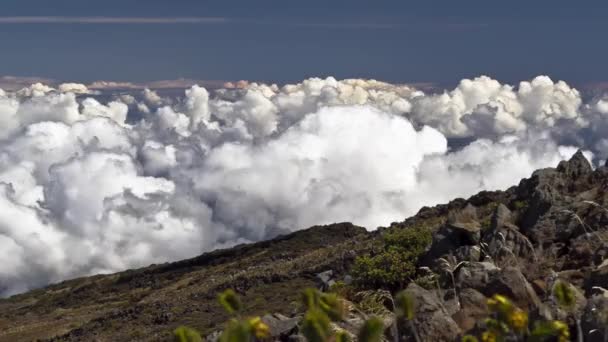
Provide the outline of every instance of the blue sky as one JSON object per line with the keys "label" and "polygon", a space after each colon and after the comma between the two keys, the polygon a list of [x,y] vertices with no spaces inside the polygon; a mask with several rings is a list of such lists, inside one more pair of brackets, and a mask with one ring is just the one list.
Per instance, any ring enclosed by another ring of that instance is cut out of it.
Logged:
{"label": "blue sky", "polygon": [[544,1],[409,1],[311,0],[307,1],[233,0],[112,0],[98,1],[68,0],[3,0],[0,16],[0,75],[49,77],[60,80],[92,81],[97,80],[142,81],[182,78],[217,80],[259,80],[280,82],[293,81],[311,76],[362,77],[398,82],[426,82],[453,83],[462,78],[485,74],[510,82],[545,74],[577,84],[608,80],[606,33],[608,29],[608,6],[607,2]]}

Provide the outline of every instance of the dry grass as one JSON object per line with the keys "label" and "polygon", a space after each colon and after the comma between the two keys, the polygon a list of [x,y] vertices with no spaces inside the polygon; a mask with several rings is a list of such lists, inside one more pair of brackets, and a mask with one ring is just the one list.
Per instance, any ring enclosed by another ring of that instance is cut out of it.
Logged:
{"label": "dry grass", "polygon": [[340,272],[352,261],[353,253],[362,253],[374,243],[375,235],[347,223],[324,227],[317,227],[273,240],[210,253],[193,259],[110,275],[71,280],[0,301],[0,342],[29,341],[34,340],[73,341],[92,340],[93,333],[98,341],[138,340],[145,336],[147,340],[166,340],[170,331],[179,325],[189,325],[206,333],[219,328],[220,323],[226,320],[225,314],[215,300],[217,293],[228,287],[236,289],[247,303],[246,314],[259,314],[297,310],[300,289],[314,285],[314,274],[329,269]]}

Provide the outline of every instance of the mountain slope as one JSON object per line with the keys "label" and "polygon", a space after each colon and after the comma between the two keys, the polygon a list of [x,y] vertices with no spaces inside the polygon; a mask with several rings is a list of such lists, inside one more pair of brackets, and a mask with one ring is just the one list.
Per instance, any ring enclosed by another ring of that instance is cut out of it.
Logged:
{"label": "mountain slope", "polygon": [[[333,279],[343,279],[357,256],[369,253],[380,241],[385,231],[423,225],[434,231],[433,243],[418,265],[437,270],[437,259],[451,257],[469,264],[455,272],[462,305],[452,306],[442,315],[456,327],[443,336],[426,335],[427,339],[443,340],[474,328],[478,311],[472,314],[466,300],[490,295],[496,292],[506,292],[519,304],[538,311],[542,303],[547,302],[552,278],[562,277],[575,285],[589,298],[594,286],[608,287],[608,277],[600,265],[608,253],[608,214],[608,168],[601,167],[594,171],[580,152],[569,161],[560,163],[558,168],[539,170],[516,186],[504,191],[482,192],[466,200],[457,199],[447,204],[421,209],[417,215],[373,232],[345,223],[314,227],[267,241],[207,253],[192,259],[113,274],[74,279],[6,299],[0,300],[0,341],[96,341],[169,340],[172,329],[183,324],[194,327],[207,334],[217,330],[227,317],[216,303],[217,294],[224,289],[233,288],[243,296],[247,314],[278,313],[293,316],[302,310],[297,303],[301,288],[317,285],[316,274],[331,270]],[[454,300],[447,290],[442,290],[446,303]],[[421,326],[430,324],[422,315],[416,319]],[[497,269],[485,269],[489,257]],[[524,285],[516,287],[513,278]],[[483,272],[486,282],[478,279]]]}

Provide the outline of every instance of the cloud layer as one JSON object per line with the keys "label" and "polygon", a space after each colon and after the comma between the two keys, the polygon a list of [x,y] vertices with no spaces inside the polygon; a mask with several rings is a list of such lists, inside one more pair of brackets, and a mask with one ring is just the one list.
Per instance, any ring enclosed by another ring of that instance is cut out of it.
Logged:
{"label": "cloud layer", "polygon": [[[542,75],[513,87],[484,76],[462,82],[454,89],[441,94],[427,94],[411,87],[366,80],[305,79],[302,83],[282,86],[248,83],[210,93],[204,88],[195,85],[178,98],[166,98],[150,90],[100,101],[83,85],[68,83],[54,89],[39,83],[18,91],[0,92],[0,294],[7,295],[72,277],[119,270],[194,256],[207,250],[265,238],[317,224],[349,220],[372,229],[414,214],[422,205],[432,205],[488,189],[505,189],[538,168],[553,166],[582,147],[597,162],[608,155],[608,97],[583,100],[579,91]],[[463,147],[449,146],[450,139],[467,137],[471,142]]]}

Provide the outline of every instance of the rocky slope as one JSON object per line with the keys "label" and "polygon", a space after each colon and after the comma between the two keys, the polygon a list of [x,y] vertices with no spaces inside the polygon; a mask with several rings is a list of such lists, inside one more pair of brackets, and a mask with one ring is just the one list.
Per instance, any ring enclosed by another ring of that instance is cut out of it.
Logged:
{"label": "rocky slope", "polygon": [[[179,325],[189,325],[212,337],[227,317],[215,300],[218,292],[232,287],[242,296],[247,313],[263,315],[276,339],[295,340],[302,307],[298,304],[299,290],[309,286],[327,287],[336,280],[350,282],[349,270],[356,256],[372,252],[385,231],[423,225],[434,231],[433,242],[419,261],[419,278],[408,285],[408,290],[417,300],[415,323],[423,341],[454,341],[464,333],[478,330],[481,319],[487,315],[486,298],[496,293],[507,295],[522,308],[527,308],[533,317],[564,320],[574,327],[577,316],[588,340],[599,339],[600,330],[589,334],[590,330],[603,326],[599,313],[608,297],[603,289],[608,287],[608,188],[608,168],[602,166],[594,171],[580,152],[569,161],[560,163],[557,168],[540,170],[507,191],[483,192],[468,199],[457,199],[445,205],[421,209],[417,215],[373,232],[346,223],[315,227],[267,241],[204,254],[192,259],[113,274],[71,280],[0,301],[0,341],[162,341],[170,339],[170,331]],[[392,319],[390,312],[390,292],[375,290],[351,294],[352,311],[341,327],[355,332],[366,310],[383,317],[388,327]],[[556,279],[564,279],[577,287],[579,297],[574,313],[563,312],[552,302],[550,291]],[[427,286],[421,281],[435,275],[438,285]],[[379,306],[369,305],[369,301],[383,304]]]}

